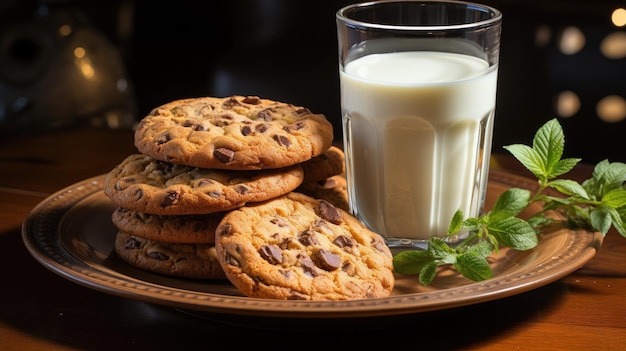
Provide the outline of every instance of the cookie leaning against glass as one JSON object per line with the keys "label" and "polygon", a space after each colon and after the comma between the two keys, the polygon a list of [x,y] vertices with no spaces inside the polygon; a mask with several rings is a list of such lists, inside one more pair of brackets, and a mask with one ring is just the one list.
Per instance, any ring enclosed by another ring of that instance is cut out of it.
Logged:
{"label": "cookie leaning against glass", "polygon": [[330,177],[342,174],[345,172],[345,155],[342,149],[336,146],[332,146],[321,154],[301,164],[304,171],[304,178],[303,183],[315,183],[324,181]]}
{"label": "cookie leaning against glass", "polygon": [[333,138],[332,124],[321,114],[312,113],[309,109],[286,103],[255,97],[232,96],[227,98],[206,97],[183,99],[168,103],[154,109],[141,120],[135,132],[135,145],[141,153],[163,161],[203,168],[241,170],[280,168],[304,162],[323,153],[331,146]]}

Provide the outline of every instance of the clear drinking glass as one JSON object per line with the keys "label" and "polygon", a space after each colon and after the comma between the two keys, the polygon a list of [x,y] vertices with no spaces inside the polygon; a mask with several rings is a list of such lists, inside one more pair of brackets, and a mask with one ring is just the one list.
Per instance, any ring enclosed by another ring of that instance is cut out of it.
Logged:
{"label": "clear drinking glass", "polygon": [[431,236],[444,237],[455,212],[460,209],[466,217],[479,215],[483,209],[486,190],[494,119],[502,12],[488,6],[466,2],[418,0],[414,1],[379,1],[350,5],[339,10],[336,15],[339,52],[341,103],[350,211],[371,229],[385,237],[390,246],[422,246]]}

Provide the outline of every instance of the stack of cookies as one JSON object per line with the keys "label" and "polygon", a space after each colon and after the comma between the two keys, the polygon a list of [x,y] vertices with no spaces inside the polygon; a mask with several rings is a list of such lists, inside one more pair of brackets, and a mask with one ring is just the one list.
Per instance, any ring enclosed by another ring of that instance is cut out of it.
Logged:
{"label": "stack of cookies", "polygon": [[379,235],[368,230],[347,212],[347,201],[343,171],[343,151],[331,145],[334,131],[324,116],[290,104],[254,97],[233,96],[225,98],[206,97],[178,100],[156,108],[140,122],[135,132],[135,145],[140,152],[129,156],[108,173],[103,191],[117,207],[111,218],[118,231],[114,250],[121,259],[138,268],[175,277],[202,279],[228,279],[246,296],[287,299],[346,299],[389,296],[394,283],[390,252]]}

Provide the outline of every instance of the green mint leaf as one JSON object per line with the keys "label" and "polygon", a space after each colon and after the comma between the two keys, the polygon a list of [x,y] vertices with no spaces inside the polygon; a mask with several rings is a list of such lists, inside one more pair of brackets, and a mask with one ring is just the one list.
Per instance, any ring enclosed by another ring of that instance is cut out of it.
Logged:
{"label": "green mint leaf", "polygon": [[607,160],[604,160],[596,164],[591,178],[583,182],[582,185],[590,195],[595,195],[597,199],[602,198],[605,194],[611,190],[622,187],[623,183],[626,182],[626,164],[618,162],[611,163]]}
{"label": "green mint leaf", "polygon": [[556,119],[551,119],[538,129],[535,135],[532,148],[539,154],[543,163],[543,167],[546,171],[545,176],[548,178],[554,178],[554,171],[556,170],[563,153],[564,147],[564,134],[561,126]]}
{"label": "green mint leaf", "polygon": [[490,220],[511,216],[516,216],[529,205],[531,194],[528,190],[516,188],[510,188],[503,192],[497,199],[489,214]]}
{"label": "green mint leaf", "polygon": [[534,228],[539,228],[548,226],[554,223],[554,218],[545,216],[545,213],[539,213],[527,219],[527,222]]}
{"label": "green mint leaf", "polygon": [[430,263],[426,264],[421,270],[419,274],[418,279],[421,284],[425,286],[429,285],[434,279],[436,275],[438,265],[435,261]]}
{"label": "green mint leaf", "polygon": [[590,213],[590,222],[594,229],[598,231],[604,235],[606,235],[612,224],[612,219],[610,209],[604,206],[598,206],[600,207],[593,208]]}
{"label": "green mint leaf", "polygon": [[482,218],[468,218],[463,221],[461,228],[462,230],[471,231],[475,231],[479,230],[482,225]]}
{"label": "green mint leaf", "polygon": [[538,244],[538,240],[537,235],[533,227],[526,221],[517,217],[508,217],[495,221],[490,221],[488,227],[489,233],[495,237],[498,243],[516,250],[525,250],[533,248]]}
{"label": "green mint leaf", "polygon": [[[494,250],[495,248],[493,244],[491,242],[487,241],[483,241],[476,244],[468,247],[466,251],[464,253],[475,255],[479,257],[485,258],[489,256]],[[457,259],[458,261],[458,257],[457,255]]]}
{"label": "green mint leaf", "polygon": [[602,180],[613,187],[622,185],[626,180],[626,164],[619,162],[614,162],[612,163],[607,160],[603,160],[595,166],[593,174],[593,178],[600,180]]}
{"label": "green mint leaf", "polygon": [[626,189],[617,188],[611,190],[605,194],[602,198],[602,203],[615,209],[626,206]]}
{"label": "green mint leaf", "polygon": [[397,273],[409,275],[416,274],[420,273],[420,272],[424,266],[434,261],[434,257],[428,251],[416,250],[406,250],[398,253],[393,257],[393,261],[394,269]]}
{"label": "green mint leaf", "polygon": [[582,183],[582,186],[589,195],[594,199],[599,199],[602,197],[602,193],[604,184],[602,180],[597,179],[594,177],[591,178],[586,180]]}
{"label": "green mint leaf", "polygon": [[596,179],[600,179],[604,178],[604,174],[608,172],[608,170],[610,167],[610,162],[606,159],[605,159],[596,164],[595,168],[594,166],[593,177]]}
{"label": "green mint leaf", "polygon": [[626,206],[616,209],[611,209],[611,214],[613,221],[613,226],[615,227],[619,234],[626,238]]}
{"label": "green mint leaf", "polygon": [[452,263],[455,261],[456,251],[448,245],[442,239],[434,237],[434,238],[429,239],[428,246],[427,250],[434,259],[439,260],[445,263]]}
{"label": "green mint leaf", "polygon": [[449,236],[454,234],[461,230],[461,226],[463,222],[463,214],[461,210],[457,210],[454,214],[449,227],[448,231],[446,235]]}
{"label": "green mint leaf", "polygon": [[539,179],[545,179],[547,172],[543,160],[541,156],[537,151],[530,147],[526,145],[520,144],[515,144],[511,145],[505,146],[503,147],[510,152],[518,161]]}
{"label": "green mint leaf", "polygon": [[491,268],[488,262],[485,258],[480,256],[473,253],[465,253],[458,256],[455,264],[454,265],[457,271],[461,273],[465,277],[474,281],[480,281],[488,279],[492,277],[493,273]]}
{"label": "green mint leaf", "polygon": [[567,159],[562,159],[556,163],[550,172],[550,178],[554,178],[564,174],[572,170],[581,160],[580,158],[565,158]]}
{"label": "green mint leaf", "polygon": [[589,195],[582,185],[575,181],[571,180],[560,179],[556,179],[547,184],[551,187],[566,195],[572,196],[576,196],[584,199],[591,200]]}
{"label": "green mint leaf", "polygon": [[563,153],[565,140],[562,127],[556,119],[552,119],[539,128],[534,137],[532,148],[525,145],[517,144],[506,146],[504,147],[510,152],[528,169],[541,181],[557,177],[570,171],[580,160],[576,158],[561,159]]}

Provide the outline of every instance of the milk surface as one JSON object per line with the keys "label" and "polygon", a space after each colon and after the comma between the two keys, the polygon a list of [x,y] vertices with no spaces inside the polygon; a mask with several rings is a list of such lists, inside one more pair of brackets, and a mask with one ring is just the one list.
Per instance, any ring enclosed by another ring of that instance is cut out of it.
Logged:
{"label": "milk surface", "polygon": [[477,216],[482,209],[486,187],[496,93],[497,66],[488,67],[487,62],[471,56],[439,52],[420,52],[416,51],[368,55],[349,62],[340,73],[342,110],[351,206],[352,212],[373,230],[387,237],[422,239],[446,234],[454,211],[462,210],[465,216]]}

